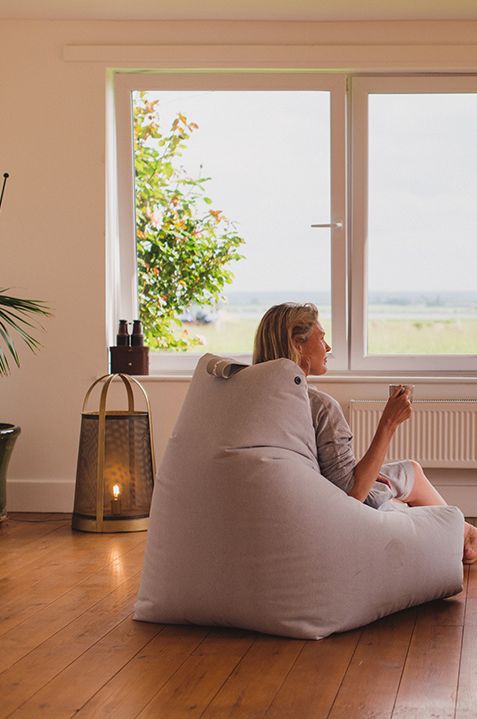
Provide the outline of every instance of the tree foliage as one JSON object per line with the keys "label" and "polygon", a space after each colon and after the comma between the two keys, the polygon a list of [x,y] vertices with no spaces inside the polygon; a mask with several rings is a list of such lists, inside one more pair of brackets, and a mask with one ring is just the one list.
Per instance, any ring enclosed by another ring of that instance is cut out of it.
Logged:
{"label": "tree foliage", "polygon": [[221,210],[211,209],[212,202],[206,193],[207,177],[190,177],[180,164],[180,159],[190,137],[199,127],[181,114],[177,114],[167,132],[161,129],[157,100],[151,100],[145,92],[140,92],[134,106],[135,178],[136,206],[136,231],[138,274],[138,288],[140,315],[147,344],[156,349],[186,349],[201,342],[182,326],[181,315],[194,305],[214,305],[221,299],[224,286],[232,281],[233,274],[228,265],[241,259],[238,249],[245,241],[237,233],[234,224],[227,219]]}

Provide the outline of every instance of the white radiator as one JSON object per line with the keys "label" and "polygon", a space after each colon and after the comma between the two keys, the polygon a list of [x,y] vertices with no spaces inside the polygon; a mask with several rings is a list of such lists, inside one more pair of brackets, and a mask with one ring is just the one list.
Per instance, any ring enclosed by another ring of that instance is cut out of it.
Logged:
{"label": "white radiator", "polygon": [[[400,425],[392,441],[387,457],[387,461],[408,458],[417,460],[426,468],[477,468],[477,400],[414,400],[412,417]],[[354,436],[354,448],[356,456],[359,460],[367,450],[372,439],[386,402],[375,400],[350,400],[350,426]]]}

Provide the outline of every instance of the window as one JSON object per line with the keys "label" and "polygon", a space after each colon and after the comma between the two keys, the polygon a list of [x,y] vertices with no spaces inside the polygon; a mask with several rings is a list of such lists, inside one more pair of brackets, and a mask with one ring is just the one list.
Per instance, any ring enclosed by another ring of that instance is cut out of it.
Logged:
{"label": "window", "polygon": [[120,312],[127,317],[137,313],[136,267],[134,241],[136,231],[134,215],[132,119],[145,89],[149,101],[159,100],[161,123],[166,133],[179,113],[198,126],[179,159],[188,177],[207,176],[207,193],[215,208],[237,223],[237,231],[246,241],[240,249],[244,259],[230,266],[235,279],[224,287],[225,300],[210,310],[193,306],[181,315],[185,331],[203,337],[204,344],[184,353],[154,353],[158,369],[191,369],[199,355],[209,351],[236,356],[250,355],[258,320],[271,304],[287,301],[314,301],[319,305],[323,322],[333,342],[333,354],[329,364],[344,370],[347,360],[346,342],[342,334],[346,309],[344,199],[345,138],[344,129],[345,78],[299,75],[255,75],[245,76],[120,76],[117,83],[117,112],[119,131],[119,178],[123,184],[121,194],[123,200],[121,272],[126,278]]}
{"label": "window", "polygon": [[475,272],[477,265],[477,148],[474,129],[477,122],[477,83],[475,78],[414,77],[354,78],[352,82],[353,214],[351,229],[353,282],[352,309],[353,326],[352,365],[354,369],[402,369],[425,370],[474,369],[477,350],[477,286]]}
{"label": "window", "polygon": [[192,306],[181,315],[185,331],[201,335],[204,343],[185,352],[154,352],[151,364],[155,370],[190,370],[204,351],[240,357],[248,355],[258,320],[269,305],[287,300],[316,301],[333,348],[329,364],[330,371],[397,371],[474,369],[477,343],[477,290],[472,275],[477,264],[477,209],[472,201],[477,189],[477,150],[471,134],[477,118],[477,83],[474,78],[406,77],[353,77],[349,84],[343,75],[232,73],[210,74],[117,74],[115,84],[117,125],[121,294],[117,300],[116,316],[137,316],[137,295],[132,124],[134,107],[142,90],[159,103],[161,122],[167,128],[179,112],[201,128],[189,140],[180,162],[190,177],[210,177],[205,186],[214,206],[237,223],[237,231],[246,241],[240,249],[245,258],[229,266],[236,277],[224,289],[225,299],[209,310]]}

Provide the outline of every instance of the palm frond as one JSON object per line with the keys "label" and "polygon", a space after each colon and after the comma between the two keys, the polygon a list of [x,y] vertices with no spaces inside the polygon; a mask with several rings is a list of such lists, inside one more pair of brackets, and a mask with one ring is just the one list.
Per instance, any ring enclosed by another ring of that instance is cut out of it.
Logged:
{"label": "palm frond", "polygon": [[[16,333],[20,339],[33,352],[37,351],[41,346],[38,340],[28,330],[44,329],[38,320],[39,316],[47,317],[51,316],[50,309],[44,301],[21,298],[5,294],[9,288],[0,288],[0,338],[17,366],[20,366],[19,358],[11,332]],[[6,351],[0,346],[0,377],[9,374],[10,368]]]}
{"label": "palm frond", "polygon": [[7,375],[9,372],[9,368],[8,361],[2,349],[0,347],[0,376],[3,375]]}
{"label": "palm frond", "polygon": [[10,353],[15,361],[18,367],[19,365],[19,360],[18,355],[15,348],[14,342],[10,336],[8,331],[4,324],[0,320],[0,334]]}

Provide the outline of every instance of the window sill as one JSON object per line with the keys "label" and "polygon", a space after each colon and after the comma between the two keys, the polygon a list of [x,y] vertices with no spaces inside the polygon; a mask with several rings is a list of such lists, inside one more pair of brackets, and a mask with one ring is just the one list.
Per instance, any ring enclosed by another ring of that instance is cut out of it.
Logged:
{"label": "window sill", "polygon": [[372,373],[360,374],[355,372],[345,373],[327,374],[321,377],[313,377],[309,379],[311,383],[388,383],[391,381],[394,383],[447,384],[477,384],[477,374],[473,375],[461,375],[454,373],[437,373],[433,375],[432,373],[407,373],[401,372],[389,373]]}
{"label": "window sill", "polygon": [[[454,373],[443,374],[419,373],[408,374],[402,373],[366,373],[346,372],[337,373],[330,372],[322,376],[312,376],[309,380],[311,384],[352,383],[388,383],[391,379],[394,383],[407,382],[426,384],[477,384],[477,373],[473,375],[468,374],[462,375]],[[179,371],[175,371],[155,373],[143,376],[135,376],[141,383],[170,382],[177,383],[183,382],[190,383],[193,373],[189,370]]]}

